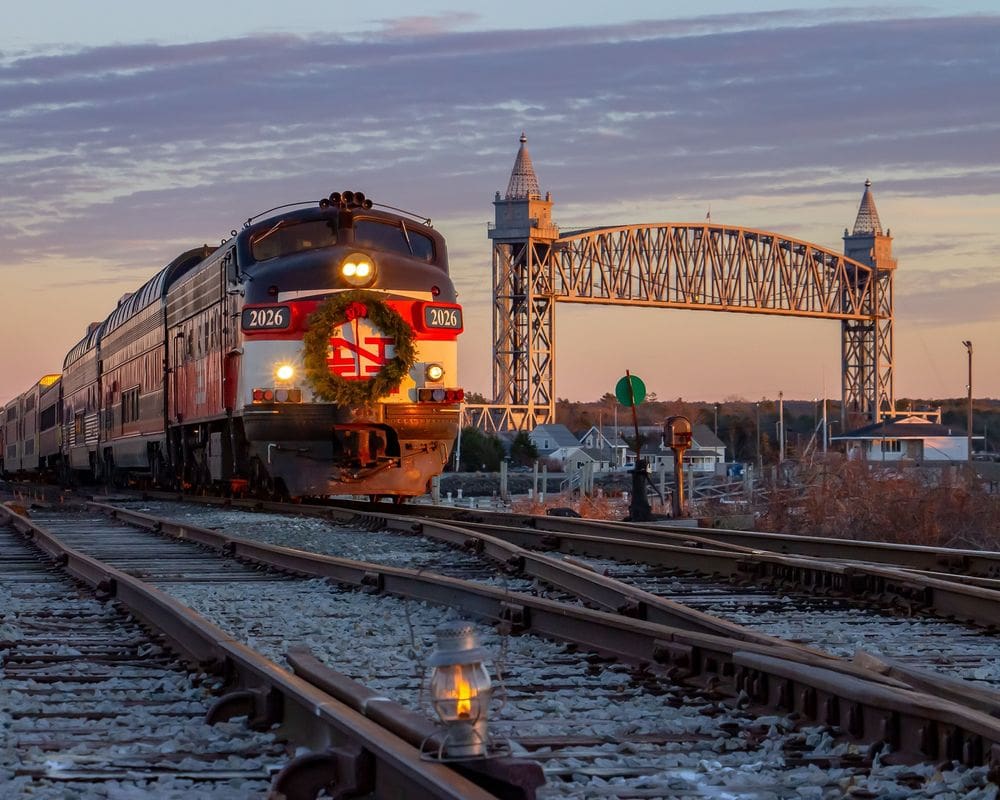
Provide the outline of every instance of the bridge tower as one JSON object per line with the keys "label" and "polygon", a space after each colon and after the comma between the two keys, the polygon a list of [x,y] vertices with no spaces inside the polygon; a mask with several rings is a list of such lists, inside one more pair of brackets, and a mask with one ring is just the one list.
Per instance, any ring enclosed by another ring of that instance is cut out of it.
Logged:
{"label": "bridge tower", "polygon": [[872,267],[875,273],[865,279],[874,280],[872,291],[867,294],[866,320],[842,320],[842,425],[850,425],[848,417],[862,417],[875,424],[895,410],[894,385],[893,321],[894,314],[893,285],[896,263],[892,255],[892,238],[887,231],[883,232],[871,190],[871,181],[866,179],[865,188],[852,232],[844,231],[844,253],[849,258]]}
{"label": "bridge tower", "polygon": [[559,237],[559,229],[551,220],[552,200],[549,192],[543,199],[527,146],[527,138],[523,132],[505,195],[497,191],[494,202],[496,219],[487,232],[492,244],[493,307],[492,311],[493,349],[493,389],[495,406],[502,410],[508,427],[527,429],[555,421],[554,371],[554,293],[552,246]]}

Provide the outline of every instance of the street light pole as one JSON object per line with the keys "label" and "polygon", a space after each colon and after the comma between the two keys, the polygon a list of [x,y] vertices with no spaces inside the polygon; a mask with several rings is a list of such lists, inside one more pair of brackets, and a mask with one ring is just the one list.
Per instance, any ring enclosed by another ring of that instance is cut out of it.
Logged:
{"label": "street light pole", "polygon": [[967,418],[967,461],[971,466],[972,458],[973,415],[972,373],[972,360],[973,350],[971,340],[964,340],[963,343],[967,350],[968,358],[968,380],[967,387],[968,395]]}

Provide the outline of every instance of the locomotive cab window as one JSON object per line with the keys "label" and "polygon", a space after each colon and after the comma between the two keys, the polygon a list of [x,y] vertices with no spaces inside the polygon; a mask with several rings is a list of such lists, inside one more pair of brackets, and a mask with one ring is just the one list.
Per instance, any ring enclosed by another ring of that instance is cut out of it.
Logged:
{"label": "locomotive cab window", "polygon": [[337,243],[337,234],[334,220],[322,219],[294,223],[282,220],[265,229],[251,240],[251,253],[257,262],[308,250],[332,246]]}
{"label": "locomotive cab window", "polygon": [[430,263],[434,261],[434,247],[432,238],[419,231],[404,225],[369,219],[356,219],[353,226],[356,245],[400,254],[420,259]]}

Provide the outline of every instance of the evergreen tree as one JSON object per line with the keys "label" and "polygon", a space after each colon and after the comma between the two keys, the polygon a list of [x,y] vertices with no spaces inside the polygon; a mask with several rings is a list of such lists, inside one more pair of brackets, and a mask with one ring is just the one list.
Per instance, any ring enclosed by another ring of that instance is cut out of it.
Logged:
{"label": "evergreen tree", "polygon": [[536,446],[532,443],[526,431],[521,431],[516,434],[511,445],[511,458],[516,464],[526,466],[531,464],[538,459],[538,452]]}
{"label": "evergreen tree", "polygon": [[473,427],[465,427],[461,433],[460,471],[498,471],[500,463],[504,456],[504,448],[498,437],[492,434],[488,435]]}

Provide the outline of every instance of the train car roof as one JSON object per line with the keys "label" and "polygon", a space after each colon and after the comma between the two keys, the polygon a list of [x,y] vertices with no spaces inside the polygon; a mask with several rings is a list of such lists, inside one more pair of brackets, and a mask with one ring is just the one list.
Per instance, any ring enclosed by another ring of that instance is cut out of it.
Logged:
{"label": "train car roof", "polygon": [[81,340],[71,348],[64,359],[63,368],[65,370],[70,365],[78,360],[84,355],[95,347],[106,321],[90,323],[87,332]]}
{"label": "train car roof", "polygon": [[132,294],[126,297],[110,315],[101,336],[111,333],[127,320],[153,303],[163,298],[167,289],[175,280],[209,256],[216,249],[206,245],[188,250],[178,256]]}

